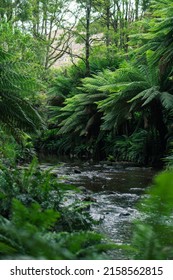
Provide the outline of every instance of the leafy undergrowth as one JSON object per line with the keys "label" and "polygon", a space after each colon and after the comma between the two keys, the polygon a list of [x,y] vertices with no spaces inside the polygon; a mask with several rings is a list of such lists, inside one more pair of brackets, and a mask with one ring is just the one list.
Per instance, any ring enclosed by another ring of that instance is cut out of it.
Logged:
{"label": "leafy undergrowth", "polygon": [[0,259],[100,259],[107,258],[106,252],[117,247],[116,244],[108,243],[103,236],[92,231],[92,227],[93,221],[88,211],[82,211],[82,207],[77,207],[73,206],[73,209],[63,206],[62,200],[66,193],[69,189],[75,191],[74,187],[59,183],[50,171],[40,171],[36,160],[34,160],[28,168],[16,168],[13,166],[7,166],[1,163],[0,170],[0,248]]}
{"label": "leafy undergrowth", "polygon": [[164,260],[173,259],[173,200],[173,172],[164,172],[158,175],[154,180],[154,185],[149,190],[146,196],[141,201],[139,205],[139,209],[141,213],[142,220],[136,222],[132,243],[133,246],[136,250],[135,259]]}

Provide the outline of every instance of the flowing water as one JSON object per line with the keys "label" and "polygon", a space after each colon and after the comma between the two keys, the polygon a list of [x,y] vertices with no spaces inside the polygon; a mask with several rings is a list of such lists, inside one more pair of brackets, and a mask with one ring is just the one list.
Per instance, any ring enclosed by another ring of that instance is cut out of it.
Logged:
{"label": "flowing water", "polygon": [[[94,163],[74,161],[59,162],[56,166],[46,162],[41,164],[43,170],[54,166],[52,172],[63,182],[77,186],[81,191],[81,193],[76,195],[77,199],[94,201],[93,202],[90,207],[90,211],[93,218],[100,221],[100,222],[96,229],[107,236],[111,240],[118,244],[130,244],[132,229],[132,224],[135,219],[141,217],[136,207],[136,205],[140,198],[145,195],[145,189],[149,186],[156,171],[149,168],[143,168],[130,166],[125,164],[101,163],[94,164]],[[122,259],[126,258],[122,252],[120,252],[113,258]],[[75,197],[71,195],[67,203],[72,203]]]}

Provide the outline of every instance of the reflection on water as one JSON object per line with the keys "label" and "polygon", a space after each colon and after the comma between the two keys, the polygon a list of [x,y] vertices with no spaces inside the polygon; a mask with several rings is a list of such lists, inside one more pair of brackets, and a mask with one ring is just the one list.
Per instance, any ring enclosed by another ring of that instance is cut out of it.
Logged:
{"label": "reflection on water", "polygon": [[[53,167],[53,173],[62,181],[69,184],[69,183],[79,187],[83,192],[77,197],[82,198],[89,195],[94,201],[90,208],[91,214],[96,220],[100,220],[99,226],[97,226],[97,230],[105,234],[113,241],[119,244],[130,244],[132,223],[139,215],[135,205],[144,194],[146,188],[151,183],[152,179],[156,172],[149,168],[130,167],[127,165],[124,166],[115,164],[114,165],[106,163],[93,164],[87,162],[83,163],[79,162],[62,162]],[[113,258],[117,259],[126,258],[121,251]],[[41,165],[43,169],[51,168],[53,164],[42,163]],[[74,202],[74,197],[71,197],[71,202]],[[70,204],[70,198],[68,202]]]}

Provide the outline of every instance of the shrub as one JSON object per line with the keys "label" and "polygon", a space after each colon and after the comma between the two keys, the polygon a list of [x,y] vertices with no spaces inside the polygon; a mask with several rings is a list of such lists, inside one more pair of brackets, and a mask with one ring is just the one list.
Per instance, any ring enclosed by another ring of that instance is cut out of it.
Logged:
{"label": "shrub", "polygon": [[[80,191],[73,186],[64,184],[59,182],[57,177],[49,170],[44,171],[40,169],[38,163],[35,158],[30,165],[23,168],[17,168],[11,165],[0,164],[0,214],[6,218],[10,218],[12,211],[12,202],[14,198],[15,198],[28,208],[34,203],[39,204],[42,210],[46,210],[51,209],[57,211],[61,213],[61,218],[56,224],[56,228],[67,231],[90,229],[92,225],[93,221],[89,213],[78,208],[78,201],[74,202],[73,207],[67,207],[63,205],[62,201],[67,192],[71,191],[75,192]],[[82,206],[82,202],[80,201],[80,202]]]}
{"label": "shrub", "polygon": [[149,189],[146,196],[142,200],[140,203],[139,208],[141,212],[141,221],[137,221],[135,227],[133,236],[133,240],[132,244],[136,250],[135,259],[148,259],[159,260],[164,259],[164,260],[173,258],[173,238],[172,240],[173,232],[173,172],[163,172],[155,178],[153,187]]}

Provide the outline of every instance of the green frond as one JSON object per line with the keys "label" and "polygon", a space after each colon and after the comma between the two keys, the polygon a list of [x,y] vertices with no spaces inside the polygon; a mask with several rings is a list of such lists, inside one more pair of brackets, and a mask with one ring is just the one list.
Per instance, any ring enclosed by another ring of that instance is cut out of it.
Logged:
{"label": "green frond", "polygon": [[142,105],[142,106],[146,106],[148,104],[152,101],[159,96],[160,96],[160,91],[158,89],[160,88],[156,86],[157,87],[153,87],[146,90],[142,92],[143,94],[142,100],[146,100],[145,101]]}
{"label": "green frond", "polygon": [[19,138],[18,136],[20,131],[24,131],[31,132],[36,131],[38,128],[43,127],[43,121],[38,113],[25,98],[28,93],[36,90],[36,86],[32,78],[28,76],[23,64],[15,63],[11,61],[11,57],[0,49],[0,121],[1,125],[7,130],[12,133],[15,138]]}
{"label": "green frond", "polygon": [[152,87],[142,91],[131,99],[132,100],[128,100],[129,104],[131,102],[133,102],[138,99],[145,100],[145,102],[141,105],[143,106],[147,105],[149,103],[155,98],[159,95],[160,95],[159,87],[157,86],[153,86],[155,87]]}
{"label": "green frond", "polygon": [[84,79],[82,79],[82,90],[89,93],[90,94],[95,93],[100,90],[101,87],[113,83],[114,79],[114,72],[111,71],[107,69],[102,72],[97,73],[97,76],[96,74],[91,77],[88,77]]}
{"label": "green frond", "polygon": [[173,95],[167,92],[162,92],[160,98],[163,108],[167,109],[168,110],[173,110]]}
{"label": "green frond", "polygon": [[123,90],[127,92],[128,91],[130,92],[131,91],[135,92],[133,93],[138,92],[145,89],[149,86],[147,81],[133,81],[133,82],[117,84],[117,85],[119,88],[119,90],[123,91]]}

